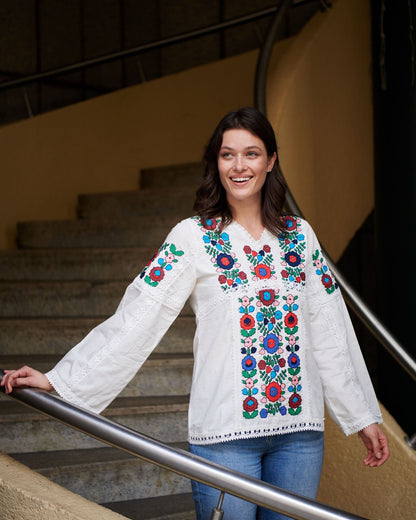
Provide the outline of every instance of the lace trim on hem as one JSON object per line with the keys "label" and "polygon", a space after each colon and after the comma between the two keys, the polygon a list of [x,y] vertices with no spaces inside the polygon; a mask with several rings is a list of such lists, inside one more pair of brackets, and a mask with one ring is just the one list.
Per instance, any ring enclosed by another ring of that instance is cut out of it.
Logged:
{"label": "lace trim on hem", "polygon": [[225,434],[206,436],[195,436],[189,435],[188,440],[190,444],[212,444],[240,439],[245,439],[276,435],[306,431],[324,431],[324,422],[308,422],[273,428],[258,428]]}

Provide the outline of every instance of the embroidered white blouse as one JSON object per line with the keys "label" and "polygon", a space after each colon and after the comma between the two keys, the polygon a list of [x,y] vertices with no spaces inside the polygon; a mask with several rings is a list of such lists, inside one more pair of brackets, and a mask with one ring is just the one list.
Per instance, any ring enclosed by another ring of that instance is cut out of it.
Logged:
{"label": "embroidered white blouse", "polygon": [[74,404],[99,413],[115,398],[136,373],[189,299],[196,318],[196,331],[194,339],[194,365],[189,412],[189,443],[208,444],[239,438],[247,438],[298,431],[324,429],[324,402],[329,413],[347,436],[375,422],[382,422],[379,406],[339,288],[328,268],[315,235],[307,222],[298,218],[286,217],[287,233],[276,237],[266,230],[257,242],[236,220],[219,232],[216,220],[209,220],[204,228],[197,216],[183,221],[174,227],[156,255],[129,286],[115,314],[93,330],[46,375],[58,394]]}

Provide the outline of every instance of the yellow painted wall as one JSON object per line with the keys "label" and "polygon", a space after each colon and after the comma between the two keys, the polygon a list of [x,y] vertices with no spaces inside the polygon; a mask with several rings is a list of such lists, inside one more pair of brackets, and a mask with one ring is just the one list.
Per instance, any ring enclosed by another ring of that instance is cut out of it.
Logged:
{"label": "yellow painted wall", "polygon": [[138,172],[142,168],[199,161],[207,141],[219,119],[230,110],[253,103],[253,82],[257,51],[246,54],[129,88],[4,127],[0,129],[0,249],[15,247],[16,222],[26,220],[69,219],[76,216],[76,196],[81,193],[127,190],[138,189]]}
{"label": "yellow painted wall", "polygon": [[[128,89],[0,129],[0,247],[12,247],[16,220],[70,218],[75,216],[76,195],[81,192],[135,189],[140,168],[199,160],[205,143],[215,123],[226,111],[252,102],[252,83],[256,56],[254,52]],[[369,0],[337,0],[329,13],[318,14],[297,38],[280,46],[274,55],[268,82],[268,114],[276,129],[282,165],[291,189],[303,212],[316,229],[322,242],[336,260],[373,207],[373,163]],[[345,438],[331,421],[327,421],[325,458],[319,500],[373,520],[413,520],[416,516],[414,492],[416,485],[415,454],[403,441],[404,434],[389,414],[384,410],[385,428],[390,440],[392,458],[380,469],[370,469],[363,466],[364,448],[356,435]],[[0,478],[11,462],[2,456],[0,460]],[[0,493],[9,493],[0,479]],[[14,495],[18,501],[23,496],[17,488]],[[35,478],[28,469],[28,479]]]}
{"label": "yellow painted wall", "polygon": [[374,185],[372,99],[370,21],[370,2],[366,0],[337,0],[329,12],[317,14],[299,35],[282,58],[278,57],[278,66],[271,66],[268,79],[267,102],[269,117],[276,128],[282,166],[290,188],[303,213],[316,230],[321,241],[334,260],[338,259],[355,233],[374,206]]}
{"label": "yellow painted wall", "polygon": [[360,439],[355,435],[346,438],[331,420],[326,420],[324,465],[318,500],[332,506],[372,520],[414,520],[416,516],[416,500],[415,496],[416,478],[415,472],[416,464],[416,452],[408,446],[404,439],[405,434],[388,412],[382,407],[384,421],[383,428],[389,439],[391,456],[381,468],[367,468],[362,462],[367,454]]}

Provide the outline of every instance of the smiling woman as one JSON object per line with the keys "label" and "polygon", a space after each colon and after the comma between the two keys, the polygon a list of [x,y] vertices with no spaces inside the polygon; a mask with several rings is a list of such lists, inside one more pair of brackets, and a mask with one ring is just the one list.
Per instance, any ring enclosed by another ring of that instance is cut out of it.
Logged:
{"label": "smiling woman", "polygon": [[[188,439],[191,452],[279,487],[315,499],[320,479],[323,453],[324,401],[331,416],[346,435],[358,432],[367,450],[364,464],[373,467],[382,465],[389,456],[388,442],[378,423],[382,422],[380,411],[340,290],[327,265],[319,243],[309,224],[299,217],[283,215],[285,186],[279,166],[274,131],[264,115],[252,108],[244,108],[223,117],[207,146],[204,178],[195,203],[197,215],[184,220],[174,227],[157,253],[129,286],[115,314],[92,331],[46,375],[27,367],[7,372],[1,383],[9,393],[16,387],[24,385],[57,391],[65,400],[99,413],[121,392],[156,346],[187,301],[191,304],[197,323],[194,341],[194,370],[190,397]],[[224,515],[231,520],[283,520],[283,516],[227,494],[223,503]],[[192,482],[198,520],[208,520],[218,503],[219,490]]]}
{"label": "smiling woman", "polygon": [[255,212],[261,208],[261,193],[268,173],[272,168],[276,159],[276,152],[270,158],[261,139],[244,129],[235,129],[224,132],[222,144],[218,158],[218,168],[221,182],[225,190],[228,203],[232,209],[234,219],[238,221],[241,214],[241,204],[244,204],[243,215],[247,210],[249,204]]}

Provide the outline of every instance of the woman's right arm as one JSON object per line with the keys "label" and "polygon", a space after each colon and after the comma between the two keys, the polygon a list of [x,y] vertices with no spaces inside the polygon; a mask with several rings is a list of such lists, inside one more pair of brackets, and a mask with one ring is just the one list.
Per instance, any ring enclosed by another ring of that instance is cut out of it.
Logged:
{"label": "woman's right arm", "polygon": [[17,370],[4,370],[5,374],[2,379],[0,385],[5,387],[6,395],[12,392],[14,388],[25,386],[34,387],[51,392],[53,388],[46,376],[42,373],[28,366],[24,366]]}
{"label": "woman's right arm", "polygon": [[24,366],[16,371],[8,371],[2,383],[8,393],[15,387],[23,385],[41,388],[49,391],[53,389],[65,400],[98,414],[119,394],[140,368],[177,316],[191,293],[196,282],[196,276],[191,239],[193,222],[187,220],[174,227],[158,252],[145,269],[129,285],[115,314],[96,327],[79,343],[68,352],[50,371],[44,374]]}

